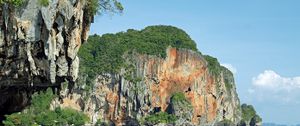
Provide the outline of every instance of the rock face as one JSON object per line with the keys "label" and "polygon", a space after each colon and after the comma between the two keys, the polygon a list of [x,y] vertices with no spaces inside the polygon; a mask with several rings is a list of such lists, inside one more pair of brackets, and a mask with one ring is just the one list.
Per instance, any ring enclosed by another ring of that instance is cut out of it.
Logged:
{"label": "rock face", "polygon": [[78,50],[82,43],[87,40],[89,27],[91,22],[89,17],[85,17],[85,2],[81,0],[52,0],[48,6],[42,6],[39,2],[39,0],[29,0],[21,6],[17,8],[7,4],[2,5],[0,9],[0,64],[1,68],[0,77],[0,86],[19,86],[23,85],[40,86],[49,86],[63,81],[67,78],[70,82],[74,82],[77,78],[79,62],[77,55]]}
{"label": "rock face", "polygon": [[[30,96],[30,92],[34,91],[36,87],[44,87],[55,86],[66,80],[73,84],[77,78],[79,63],[79,59],[77,55],[78,50],[82,43],[87,40],[90,23],[92,17],[86,17],[85,10],[85,0],[52,0],[48,6],[42,6],[38,0],[28,0],[19,7],[18,8],[8,4],[4,4],[0,5],[0,110],[15,111],[19,110],[18,107],[10,109],[9,106],[16,106],[20,105],[19,107],[25,106]],[[15,103],[11,103],[11,99],[20,99]],[[0,115],[4,114],[1,111]]]}
{"label": "rock face", "polygon": [[[220,70],[217,75],[209,68],[209,64],[203,56],[199,53],[184,49],[167,48],[167,58],[161,58],[153,56],[137,54],[124,55],[126,62],[134,68],[124,68],[118,73],[109,73],[98,75],[90,90],[82,90],[86,85],[82,85],[75,88],[72,94],[65,87],[60,93],[60,98],[53,101],[52,107],[70,107],[85,112],[91,119],[91,123],[95,124],[99,120],[118,125],[135,125],[146,116],[150,115],[157,112],[167,112],[175,115],[179,119],[174,123],[177,125],[213,125],[223,120],[229,120],[237,125],[241,118],[240,104],[236,93],[234,81],[232,73],[225,68],[218,66]],[[7,4],[0,5],[0,103],[0,110],[6,110],[0,112],[0,121],[1,115],[20,110],[27,105],[30,100],[30,94],[36,90],[40,90],[43,87],[59,87],[62,82],[68,81],[70,87],[74,84],[78,77],[79,58],[77,57],[77,53],[82,43],[87,40],[89,27],[93,17],[87,17],[85,0],[52,0],[48,6],[44,6],[40,5],[39,0],[29,0],[20,7],[16,8]],[[174,100],[174,94],[181,93],[185,100]]]}
{"label": "rock face", "polygon": [[[99,120],[113,123],[119,125],[123,125],[129,122],[137,122],[149,114],[161,111],[175,114],[179,118],[176,122],[177,125],[213,125],[223,120],[229,120],[237,125],[241,118],[240,103],[236,91],[233,76],[231,72],[225,68],[220,66],[220,74],[214,76],[208,66],[208,63],[201,54],[189,50],[183,49],[167,48],[167,56],[165,59],[147,55],[134,54],[126,56],[127,62],[134,66],[135,71],[130,73],[128,78],[125,67],[120,73],[112,74],[99,75],[95,81],[90,94],[86,94],[86,92],[78,90],[79,92],[64,98],[62,103],[56,105],[64,107],[71,107],[83,111],[91,117],[93,123]],[[187,100],[183,102],[176,102],[171,100],[175,93],[182,93]]]}

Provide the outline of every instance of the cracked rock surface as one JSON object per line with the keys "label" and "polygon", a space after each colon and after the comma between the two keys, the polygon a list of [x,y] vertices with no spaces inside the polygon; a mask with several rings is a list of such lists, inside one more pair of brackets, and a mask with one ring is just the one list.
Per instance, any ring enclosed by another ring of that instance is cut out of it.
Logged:
{"label": "cracked rock surface", "polygon": [[15,7],[6,4],[1,5],[0,12],[0,86],[49,86],[59,84],[64,81],[75,82],[78,76],[79,58],[77,57],[77,53],[81,44],[87,40],[88,32],[92,17],[86,17],[85,10],[85,1],[81,0],[52,0],[48,6],[41,6],[38,0],[29,0],[20,7]]}

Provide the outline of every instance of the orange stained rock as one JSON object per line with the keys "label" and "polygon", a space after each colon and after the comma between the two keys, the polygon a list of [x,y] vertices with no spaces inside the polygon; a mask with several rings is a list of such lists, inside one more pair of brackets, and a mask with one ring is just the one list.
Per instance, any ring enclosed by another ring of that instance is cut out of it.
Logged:
{"label": "orange stained rock", "polygon": [[[158,61],[154,59],[150,59],[146,67],[148,73],[151,74],[155,73],[160,81],[159,84],[151,84],[150,87],[153,95],[151,99],[153,104],[151,105],[154,107],[161,107],[163,111],[167,108],[170,98],[174,93],[179,92],[186,92],[190,88],[194,87],[196,82],[198,84],[197,89],[193,89],[193,91],[188,92],[185,94],[187,98],[191,103],[193,107],[193,119],[192,119],[194,123],[198,123],[198,118],[204,115],[207,108],[208,110],[208,119],[209,121],[213,120],[216,116],[217,105],[214,97],[208,97],[199,94],[194,91],[197,90],[201,90],[199,86],[202,80],[200,78],[206,79],[205,89],[206,93],[212,93],[215,89],[214,82],[214,78],[210,76],[207,72],[207,68],[205,68],[204,62],[199,59],[190,57],[186,54],[182,54],[186,52],[178,52],[178,50],[174,48],[168,49],[168,51],[166,60]],[[159,69],[155,70],[153,69],[157,67],[157,63],[159,63]],[[209,106],[204,103],[206,98]]]}
{"label": "orange stained rock", "polygon": [[118,94],[112,91],[109,91],[106,97],[106,101],[108,102],[109,106],[108,110],[107,117],[108,118],[112,120],[115,120],[115,112],[117,112],[117,106],[119,97]]}
{"label": "orange stained rock", "polygon": [[208,105],[208,120],[209,122],[214,120],[216,116],[217,112],[217,105],[216,100],[212,95],[208,95],[207,99]]}
{"label": "orange stained rock", "polygon": [[71,98],[70,96],[68,97],[67,97],[63,99],[63,103],[60,105],[64,108],[70,108],[74,109],[78,111],[81,111],[81,108],[77,101],[77,98]]}
{"label": "orange stained rock", "polygon": [[205,111],[204,112],[205,108],[205,103],[204,99],[205,100],[203,95],[197,95],[196,92],[192,91],[190,93],[189,91],[186,95],[187,99],[191,102],[191,104],[193,107],[193,113],[192,122],[195,124],[199,123],[197,118],[203,115]]}
{"label": "orange stained rock", "polygon": [[[190,102],[192,106],[193,113],[192,117],[192,121],[195,125],[199,125],[199,119],[206,116],[207,122],[212,121],[216,118],[217,114],[218,106],[216,98],[213,94],[216,94],[216,89],[215,78],[209,74],[206,64],[202,57],[197,54],[192,53],[187,51],[179,50],[170,47],[167,51],[167,57],[164,59],[160,58],[141,55],[137,56],[139,64],[138,69],[142,69],[145,80],[146,87],[151,91],[150,96],[151,108],[157,107],[161,107],[161,110],[165,111],[168,106],[170,98],[174,93],[179,92],[184,92],[186,97]],[[126,101],[121,101],[127,98],[118,95],[118,89],[114,88],[114,90],[106,89],[101,89],[101,91],[107,92],[106,100],[108,101],[109,105],[109,109],[106,118],[111,120],[118,125],[122,125],[122,121],[123,123],[127,112],[122,110],[128,109],[126,105]],[[120,108],[118,108],[118,104],[120,104]],[[122,97],[120,102],[119,97]],[[145,110],[148,108],[144,106]]]}

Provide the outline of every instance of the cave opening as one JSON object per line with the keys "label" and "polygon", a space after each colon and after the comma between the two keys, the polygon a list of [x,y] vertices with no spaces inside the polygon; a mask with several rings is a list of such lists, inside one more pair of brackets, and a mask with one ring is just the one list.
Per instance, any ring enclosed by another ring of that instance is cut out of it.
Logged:
{"label": "cave opening", "polygon": [[161,107],[154,107],[153,112],[154,113],[162,112],[161,111]]}
{"label": "cave opening", "polygon": [[[11,87],[6,86],[2,86],[1,88],[0,86],[0,126],[3,125],[2,122],[2,121],[6,119],[5,115],[9,115],[17,112],[21,112],[23,110],[28,106],[31,104],[31,96],[36,92],[37,92],[48,89],[46,88],[48,87],[37,87],[19,86],[9,86]],[[52,91],[54,88],[56,87],[52,87]]]}
{"label": "cave opening", "polygon": [[30,97],[32,93],[25,88],[19,88],[12,86],[14,87],[0,87],[0,126],[3,120],[5,120],[5,115],[8,115],[13,113],[22,111],[25,107],[29,105]]}

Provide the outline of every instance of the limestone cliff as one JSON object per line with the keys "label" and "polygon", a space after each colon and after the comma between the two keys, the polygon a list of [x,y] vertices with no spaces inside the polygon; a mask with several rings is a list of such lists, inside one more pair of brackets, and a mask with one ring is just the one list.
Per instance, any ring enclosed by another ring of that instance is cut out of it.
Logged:
{"label": "limestone cliff", "polygon": [[[30,93],[37,89],[34,87],[44,87],[55,86],[66,80],[73,84],[77,78],[79,63],[79,59],[77,55],[78,50],[82,43],[87,40],[90,23],[92,17],[86,17],[85,4],[85,0],[53,0],[46,6],[40,4],[39,0],[26,0],[21,6],[17,7],[10,4],[1,4],[0,9],[0,109],[4,110],[13,109],[10,111],[16,111],[18,107],[22,107],[27,103]],[[0,115],[3,114],[1,110]]]}
{"label": "limestone cliff", "polygon": [[[241,119],[240,105],[236,90],[232,73],[222,66],[215,66],[220,68],[219,74],[215,74],[209,67],[209,62],[200,53],[185,49],[167,48],[167,58],[160,58],[155,56],[145,55],[135,53],[129,55],[125,55],[126,62],[133,65],[135,71],[131,72],[129,79],[126,73],[129,69],[122,68],[121,73],[98,75],[90,94],[80,90],[83,87],[78,87],[78,92],[64,98],[62,104],[54,104],[64,107],[71,107],[83,111],[91,117],[94,124],[98,120],[109,122],[119,125],[129,125],[137,124],[143,117],[156,112],[162,111],[175,114],[179,118],[176,122],[176,125],[213,125],[224,120],[230,120],[233,124],[237,124]],[[183,93],[188,102],[181,107],[170,100],[173,95],[179,92]]]}
{"label": "limestone cliff", "polygon": [[78,50],[82,43],[87,40],[89,27],[91,22],[90,18],[86,17],[84,9],[85,5],[84,1],[80,0],[52,0],[48,6],[43,6],[36,0],[29,0],[20,7],[14,7],[11,5],[3,4],[0,9],[0,23],[1,27],[0,34],[0,61],[1,65],[0,82],[1,86],[7,85],[11,86],[32,85],[46,86],[60,82],[64,79],[67,79],[73,83],[77,78],[79,62],[77,55]]}
{"label": "limestone cliff", "polygon": [[[135,44],[142,48],[149,54],[160,52],[162,57],[155,55],[148,55],[134,52],[123,54],[118,56],[124,59],[126,65],[121,67],[118,71],[102,73],[97,73],[91,84],[86,82],[86,76],[81,76],[78,80],[79,60],[77,53],[82,43],[87,40],[89,27],[92,20],[86,13],[85,0],[52,0],[48,6],[43,6],[36,0],[29,0],[17,8],[7,4],[0,5],[0,108],[0,120],[4,114],[9,114],[16,111],[20,111],[29,103],[31,93],[49,87],[60,89],[62,81],[69,81],[68,86],[63,85],[61,90],[56,90],[60,96],[52,101],[51,108],[62,107],[69,107],[86,113],[91,119],[91,124],[98,122],[104,122],[117,125],[149,125],[142,121],[148,116],[161,112],[165,112],[176,116],[177,121],[172,124],[179,125],[215,125],[225,120],[237,125],[241,119],[241,113],[239,100],[236,91],[233,76],[231,72],[218,64],[211,63],[211,58],[198,53],[195,43],[184,33],[176,28],[164,27],[160,29],[153,27],[141,31],[147,42],[156,41],[147,45],[136,44],[139,40],[127,41],[139,32],[134,30],[129,31],[129,36],[122,38],[130,45]],[[156,42],[161,38],[166,42],[161,45]],[[118,48],[112,53],[116,56],[120,52]],[[177,48],[164,48],[170,45]],[[107,65],[102,63],[100,67],[104,67]],[[103,56],[108,60],[112,57]],[[158,48],[152,51],[151,48]],[[101,69],[95,67],[91,69]],[[73,86],[77,80],[77,85]],[[160,32],[164,34],[155,34]],[[123,48],[131,48],[126,46]],[[73,89],[72,93],[69,89]]]}

